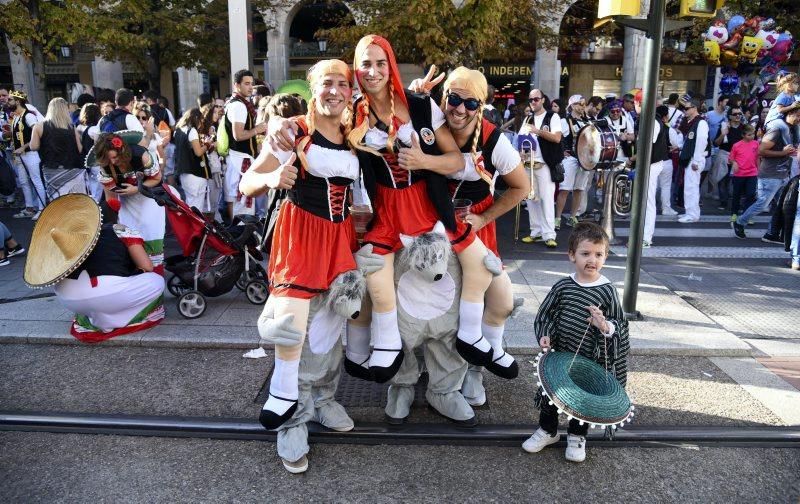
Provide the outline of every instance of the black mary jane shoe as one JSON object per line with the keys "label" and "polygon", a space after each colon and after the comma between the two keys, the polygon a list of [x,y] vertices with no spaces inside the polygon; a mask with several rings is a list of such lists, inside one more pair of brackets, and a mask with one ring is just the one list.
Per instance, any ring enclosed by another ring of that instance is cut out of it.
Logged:
{"label": "black mary jane shoe", "polygon": [[496,363],[507,353],[503,352],[498,358],[493,360],[490,364],[485,366],[487,370],[495,375],[505,379],[516,379],[519,373],[519,368],[515,359],[507,368]]}
{"label": "black mary jane shoe", "polygon": [[[481,366],[488,367],[492,362],[493,350],[490,348],[488,352],[481,351],[473,344],[467,343],[457,337],[456,340],[456,349],[461,357],[467,362],[475,366]],[[480,342],[479,341],[484,338],[482,337],[474,343]]]}
{"label": "black mary jane shoe", "polygon": [[[369,368],[365,368],[364,366],[353,361],[349,359],[345,356],[344,361],[344,368],[348,375],[352,376],[356,378],[368,381],[374,381],[373,376]],[[364,361],[368,362],[369,358]]]}
{"label": "black mary jane shoe", "polygon": [[385,415],[385,419],[388,424],[397,426],[398,425],[403,425],[406,421],[408,418],[408,416],[400,418],[392,417],[388,415]]}
{"label": "black mary jane shoe", "polygon": [[[264,428],[268,430],[272,430],[278,428],[291,418],[298,408],[298,401],[294,400],[292,405],[284,414],[279,415],[269,410],[262,409],[259,416],[259,421]],[[270,393],[271,396],[284,401],[292,401],[292,400],[280,397]]]}
{"label": "black mary jane shoe", "polygon": [[465,420],[457,420],[445,415],[432,406],[428,404],[428,408],[433,412],[439,416],[453,423],[459,427],[469,428],[473,428],[477,426],[478,422],[475,416]]}
{"label": "black mary jane shoe", "polygon": [[372,376],[372,380],[378,383],[384,383],[390,380],[398,371],[404,359],[404,353],[403,349],[391,349],[373,348],[373,352],[379,351],[388,352],[399,352],[390,366],[386,367],[370,366],[369,370]]}

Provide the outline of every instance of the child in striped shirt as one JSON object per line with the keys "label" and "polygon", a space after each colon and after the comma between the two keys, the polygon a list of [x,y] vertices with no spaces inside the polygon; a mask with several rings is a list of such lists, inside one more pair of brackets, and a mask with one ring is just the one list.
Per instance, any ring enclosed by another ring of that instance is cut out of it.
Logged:
{"label": "child in striped shirt", "polygon": [[[627,355],[629,350],[628,325],[616,289],[605,276],[600,273],[609,252],[609,240],[602,228],[596,224],[583,222],[575,226],[569,238],[568,251],[569,258],[575,267],[575,273],[559,281],[553,286],[541,305],[534,323],[535,334],[541,347],[563,352],[576,353],[593,360],[610,371],[624,387],[627,379]],[[522,446],[526,452],[537,453],[547,446],[558,442],[558,414],[556,406],[550,405],[539,389],[534,401],[540,410],[539,428]],[[566,460],[581,462],[585,459],[585,438],[589,424],[584,422],[582,426],[576,418],[569,421],[567,441]]]}

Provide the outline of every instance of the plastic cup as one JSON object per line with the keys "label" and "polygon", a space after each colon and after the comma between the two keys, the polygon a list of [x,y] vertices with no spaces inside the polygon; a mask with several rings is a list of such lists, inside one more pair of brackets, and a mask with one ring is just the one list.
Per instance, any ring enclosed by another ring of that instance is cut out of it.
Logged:
{"label": "plastic cup", "polygon": [[469,213],[472,205],[472,201],[468,199],[454,199],[453,203],[455,211],[455,215],[456,219],[461,221],[465,221],[466,217]]}

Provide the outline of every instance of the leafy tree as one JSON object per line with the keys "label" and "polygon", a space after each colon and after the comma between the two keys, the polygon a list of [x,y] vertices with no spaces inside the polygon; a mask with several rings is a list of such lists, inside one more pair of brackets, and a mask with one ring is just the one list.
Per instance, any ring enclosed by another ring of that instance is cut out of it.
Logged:
{"label": "leafy tree", "polygon": [[[491,60],[506,61],[512,58],[532,57],[536,41],[553,43],[553,32],[546,26],[553,18],[552,13],[560,11],[564,2],[557,0],[531,0],[523,2],[513,2],[505,0],[416,0],[412,2],[388,2],[384,0],[359,0],[349,4],[356,12],[356,16],[350,15],[338,27],[320,32],[337,45],[350,48],[349,58],[358,40],[365,34],[378,33],[390,40],[399,59],[420,64],[436,64],[446,68],[461,65],[476,67],[479,60]],[[354,17],[366,21],[361,24],[354,24]]]}
{"label": "leafy tree", "polygon": [[[4,14],[0,19],[0,30],[32,60],[40,102],[44,97],[44,64],[46,59],[56,59],[60,46],[80,43],[94,48],[95,53],[109,60],[124,60],[147,75],[150,89],[160,90],[160,68],[169,68],[201,66],[212,71],[226,70],[229,57],[227,0],[71,0],[67,1],[11,0],[3,6]],[[251,6],[261,12],[273,12],[278,8],[286,5],[288,0],[251,0]]]}

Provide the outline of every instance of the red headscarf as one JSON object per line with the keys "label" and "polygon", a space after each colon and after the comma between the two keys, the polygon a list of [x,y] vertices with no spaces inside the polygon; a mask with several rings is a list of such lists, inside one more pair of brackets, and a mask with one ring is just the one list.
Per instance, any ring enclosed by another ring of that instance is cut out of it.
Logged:
{"label": "red headscarf", "polygon": [[[407,102],[395,55],[389,41],[379,35],[371,34],[361,38],[356,47],[354,57],[354,72],[360,88],[364,88],[358,72],[359,64],[371,44],[379,47],[386,53],[389,67],[389,76],[392,86],[395,100],[399,100],[408,108]],[[369,97],[365,92],[356,113],[355,126],[350,134],[351,144],[359,148],[369,126]],[[390,131],[389,146],[393,144],[396,133],[395,124],[390,124]],[[394,116],[391,123],[395,122]]]}

